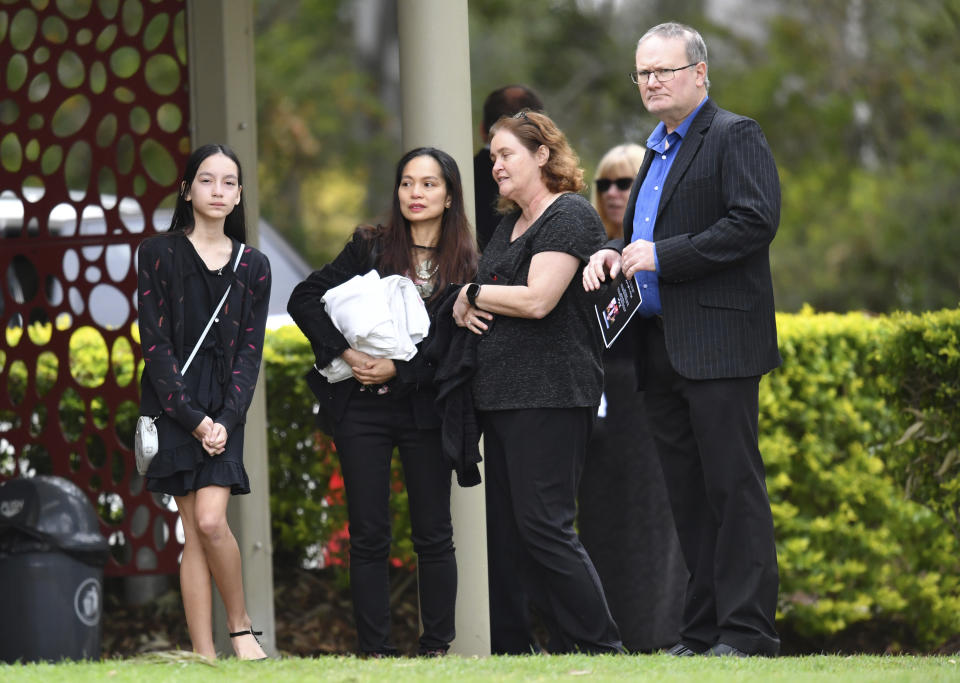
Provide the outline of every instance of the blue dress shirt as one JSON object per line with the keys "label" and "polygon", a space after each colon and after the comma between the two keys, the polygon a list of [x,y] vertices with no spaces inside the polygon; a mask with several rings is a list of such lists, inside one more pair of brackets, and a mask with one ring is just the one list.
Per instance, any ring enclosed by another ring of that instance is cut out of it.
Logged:
{"label": "blue dress shirt", "polygon": [[[645,145],[656,153],[638,192],[634,213],[632,241],[643,240],[652,242],[664,182],[676,157],[685,135],[694,119],[708,98],[704,99],[671,134],[667,134],[665,123],[660,122],[648,138]],[[654,245],[654,260],[656,271],[638,271],[634,276],[640,292],[642,301],[637,314],[646,317],[662,314],[658,281],[659,265]]]}

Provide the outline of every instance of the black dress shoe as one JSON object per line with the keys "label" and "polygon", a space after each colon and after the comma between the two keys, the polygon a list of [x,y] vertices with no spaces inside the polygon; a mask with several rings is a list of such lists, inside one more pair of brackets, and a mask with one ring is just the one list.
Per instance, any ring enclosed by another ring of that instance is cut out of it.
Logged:
{"label": "black dress shoe", "polygon": [[728,644],[720,642],[711,647],[707,654],[711,656],[724,656],[745,657],[749,657],[750,655]]}
{"label": "black dress shoe", "polygon": [[679,642],[666,651],[666,654],[673,656],[698,656],[700,653],[692,649],[683,643]]}

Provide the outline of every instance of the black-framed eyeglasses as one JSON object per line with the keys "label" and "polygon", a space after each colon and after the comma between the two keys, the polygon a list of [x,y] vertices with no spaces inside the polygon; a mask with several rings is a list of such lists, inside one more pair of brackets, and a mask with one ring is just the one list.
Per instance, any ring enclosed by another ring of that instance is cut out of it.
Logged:
{"label": "black-framed eyeglasses", "polygon": [[700,62],[696,62],[681,67],[673,68],[666,68],[649,71],[634,71],[629,74],[632,82],[637,85],[646,85],[649,81],[650,74],[653,74],[657,81],[663,83],[674,79],[675,72],[696,66]]}
{"label": "black-framed eyeglasses", "polygon": [[596,187],[598,194],[604,194],[614,185],[621,191],[628,191],[631,187],[634,179],[630,177],[622,177],[616,179],[600,178],[595,181]]}

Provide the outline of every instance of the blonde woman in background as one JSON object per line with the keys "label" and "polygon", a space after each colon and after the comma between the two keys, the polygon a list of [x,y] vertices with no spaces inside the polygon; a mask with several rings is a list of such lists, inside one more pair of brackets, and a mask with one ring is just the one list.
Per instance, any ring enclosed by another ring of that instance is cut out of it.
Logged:
{"label": "blonde woman in background", "polygon": [[629,143],[616,146],[606,152],[599,163],[592,191],[592,201],[603,223],[609,240],[623,236],[622,221],[630,194],[633,181],[638,172],[644,158],[644,148],[636,144]]}
{"label": "blonde woman in background", "polygon": [[[630,652],[648,652],[673,645],[679,639],[679,616],[682,610],[686,574],[667,497],[663,475],[646,422],[643,394],[637,391],[633,360],[634,320],[604,353],[604,398],[590,443],[579,490],[578,522],[581,538],[599,574],[614,619],[619,626],[624,645]],[[592,191],[592,201],[604,225],[609,240],[623,237],[622,222],[633,184],[644,158],[644,148],[635,144],[621,144],[609,150],[599,162]]]}

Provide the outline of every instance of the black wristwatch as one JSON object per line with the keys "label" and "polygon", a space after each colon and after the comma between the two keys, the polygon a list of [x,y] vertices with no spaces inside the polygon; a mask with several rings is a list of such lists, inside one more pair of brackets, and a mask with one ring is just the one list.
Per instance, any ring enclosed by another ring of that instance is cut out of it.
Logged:
{"label": "black wristwatch", "polygon": [[476,300],[480,292],[481,285],[476,283],[470,283],[467,287],[466,293],[466,297],[470,305],[476,307]]}

